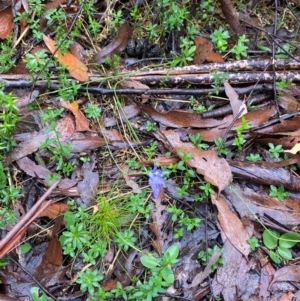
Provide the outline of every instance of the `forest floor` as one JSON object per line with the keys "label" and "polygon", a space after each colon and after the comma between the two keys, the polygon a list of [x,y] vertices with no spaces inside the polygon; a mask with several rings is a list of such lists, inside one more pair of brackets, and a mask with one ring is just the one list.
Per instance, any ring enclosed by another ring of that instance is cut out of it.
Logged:
{"label": "forest floor", "polygon": [[244,300],[298,300],[300,296],[300,228],[300,155],[299,109],[300,89],[300,45],[299,32],[300,6],[298,1],[175,0],[139,0],[135,1],[63,0],[7,0],[0,3],[0,226],[0,300],[148,300]]}

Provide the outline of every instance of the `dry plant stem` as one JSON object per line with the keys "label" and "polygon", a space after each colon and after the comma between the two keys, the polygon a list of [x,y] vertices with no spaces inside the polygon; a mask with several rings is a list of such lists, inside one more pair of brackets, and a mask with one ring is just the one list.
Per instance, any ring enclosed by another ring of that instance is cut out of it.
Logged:
{"label": "dry plant stem", "polygon": [[[163,75],[167,76],[172,75],[193,74],[200,73],[207,73],[213,71],[245,71],[264,70],[269,67],[269,71],[273,69],[270,67],[271,63],[270,59],[260,59],[258,60],[246,60],[232,61],[221,63],[213,63],[207,64],[193,65],[182,67],[177,67],[170,69],[152,69],[145,71],[135,72],[131,74],[137,76],[148,75]],[[287,61],[283,59],[274,60],[274,66],[277,71],[282,70],[300,70],[300,64],[299,60],[293,60]]]}
{"label": "dry plant stem", "polygon": [[243,32],[239,19],[238,13],[233,5],[230,0],[219,0],[219,2],[221,6],[222,11],[227,21],[231,27],[237,35],[241,35]]}
{"label": "dry plant stem", "polygon": [[42,206],[43,202],[49,197],[52,192],[58,185],[60,181],[61,180],[57,181],[53,184],[49,188],[44,194],[36,203],[20,220],[12,229],[0,242],[0,258],[2,258],[5,254],[3,256],[2,251],[6,246],[14,237],[16,235],[23,229],[28,225],[29,221],[31,222],[38,214],[40,212],[46,208],[43,208],[49,206],[52,202],[46,203],[47,204]]}
{"label": "dry plant stem", "polygon": [[[171,85],[195,84],[200,85],[209,85],[214,83],[215,79],[213,75],[209,74],[188,74],[190,75],[166,76],[155,75],[145,76],[133,76],[128,79],[139,81],[144,84],[151,86],[162,84],[160,83]],[[274,73],[269,71],[263,73],[261,72],[255,72],[227,73],[228,77],[228,82],[231,84],[249,84],[254,83],[258,81],[265,82],[272,82],[275,77],[275,81],[286,80],[293,82],[300,82],[300,71],[279,71]]]}
{"label": "dry plant stem", "polygon": [[[87,92],[96,94],[111,95],[129,95],[127,94],[140,95],[144,94],[147,95],[206,95],[210,93],[214,93],[216,91],[212,88],[192,89],[193,88],[187,89],[183,88],[183,89],[172,88],[156,89],[110,89],[87,86],[82,86],[77,89],[81,92]],[[260,84],[255,86],[239,87],[234,87],[236,92],[239,94],[247,94],[254,90],[257,92],[264,92],[273,90],[273,86],[269,84]],[[5,88],[30,88],[34,85],[32,82],[24,80],[2,80],[3,84]],[[34,84],[36,88],[46,88],[50,90],[57,90],[61,87],[58,84],[52,83],[50,87],[48,85],[45,81],[38,81]],[[219,91],[224,93],[224,87],[220,87]],[[1,80],[1,74],[0,77]]]}
{"label": "dry plant stem", "polygon": [[[11,256],[9,256],[10,261],[11,260],[21,269],[28,275],[33,279],[33,280],[40,288],[42,290],[55,301],[57,300],[41,283],[28,271],[17,261]],[[0,301],[6,301],[5,299],[0,298]],[[10,300],[6,300],[8,301]]]}

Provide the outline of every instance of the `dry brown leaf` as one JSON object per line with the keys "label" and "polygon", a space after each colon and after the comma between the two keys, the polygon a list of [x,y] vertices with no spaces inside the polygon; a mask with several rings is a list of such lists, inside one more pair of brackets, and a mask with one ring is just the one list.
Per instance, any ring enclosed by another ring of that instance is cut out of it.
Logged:
{"label": "dry brown leaf", "polygon": [[88,69],[86,65],[69,52],[68,52],[64,55],[58,50],[57,49],[56,42],[50,38],[45,35],[43,35],[43,39],[45,43],[51,52],[58,59],[59,63],[66,67],[72,77],[81,82],[85,82],[89,80],[88,73],[87,74]]}
{"label": "dry brown leaf", "polygon": [[52,203],[42,212],[37,216],[40,217],[47,217],[51,219],[54,219],[61,215],[65,212],[69,210],[69,206],[67,204],[61,203]]}
{"label": "dry brown leaf", "polygon": [[155,207],[151,214],[152,218],[152,222],[149,226],[156,238],[157,239],[152,242],[152,245],[158,253],[158,254],[162,254],[162,251],[164,243],[167,237],[166,233],[164,230],[164,226],[166,222],[165,218],[167,217],[162,213],[165,211],[166,206],[162,205],[161,200],[162,199],[157,198],[153,198],[154,204],[155,202]]}
{"label": "dry brown leaf", "polygon": [[[138,105],[134,104],[133,104],[123,107],[123,108],[119,113],[120,116],[123,121],[130,119],[136,116],[140,113],[141,109]],[[105,117],[104,120],[105,127],[108,127],[113,126],[117,124],[117,119],[113,117]]]}
{"label": "dry brown leaf", "polygon": [[240,117],[244,115],[248,112],[246,104],[243,101],[239,100],[239,96],[228,82],[229,81],[226,81],[224,82],[225,92],[230,101],[230,103],[233,113],[233,117],[235,118],[240,112]]}
{"label": "dry brown leaf", "polygon": [[75,117],[76,131],[89,131],[89,122],[82,112],[79,110],[79,106],[78,101],[69,102],[62,99],[61,98],[60,102],[63,107],[69,110],[73,113]]}
{"label": "dry brown leaf", "polygon": [[187,127],[203,128],[207,128],[214,127],[222,125],[222,121],[221,123],[220,120],[210,118],[204,119],[200,114],[185,112],[187,111],[172,110],[165,113],[158,112],[151,106],[140,103],[136,104],[145,112],[151,116],[153,120],[162,124],[163,125],[176,128]]}
{"label": "dry brown leaf", "polygon": [[[39,180],[44,180],[45,186],[46,184],[47,186],[49,174],[50,175],[54,173],[48,169],[44,166],[38,165],[27,157],[26,157],[16,161],[20,169],[22,169],[26,174],[31,176],[32,177],[36,177],[37,174],[39,178]],[[61,179],[59,185],[58,183],[58,188],[64,190],[66,190],[76,185],[78,181],[76,180],[72,180],[68,178],[63,178],[65,179]]]}
{"label": "dry brown leaf", "polygon": [[[121,84],[122,88],[127,88],[142,89],[146,89],[146,90],[150,89],[149,86],[146,85],[141,83],[141,82],[134,80],[125,80],[121,82],[120,81],[120,86]],[[142,94],[142,102],[144,103],[148,101],[150,96],[148,95]]]}
{"label": "dry brown leaf", "polygon": [[[229,202],[233,205],[235,209],[238,213],[241,218],[245,217],[250,219],[256,221],[256,217],[253,215],[260,216],[269,216],[279,224],[283,226],[287,227],[291,229],[299,224],[300,214],[300,205],[299,198],[286,198],[283,202],[279,202],[278,199],[271,197],[267,194],[269,191],[265,193],[259,192],[254,192],[252,189],[245,187],[243,189],[237,185],[233,184],[233,189],[225,189],[223,193],[226,197]],[[249,211],[249,207],[251,208],[251,212]],[[247,205],[246,207],[245,202]]]}
{"label": "dry brown leaf", "polygon": [[[42,129],[39,133],[29,133],[27,140],[24,141],[18,144],[16,148],[9,154],[5,160],[5,164],[7,165],[14,161],[22,158],[32,153],[37,150],[44,141],[48,138],[56,137],[53,131],[49,133],[45,134],[46,129]],[[73,134],[75,129],[75,124],[72,116],[68,115],[59,120],[57,123],[56,131],[61,133],[60,142],[68,141]]]}
{"label": "dry brown leaf", "polygon": [[237,215],[230,211],[228,206],[221,196],[217,197],[217,196],[212,194],[211,197],[212,203],[217,206],[218,212],[218,219],[223,231],[234,247],[240,252],[247,258],[250,252],[250,246],[247,241],[250,238],[244,226],[240,220]]}
{"label": "dry brown leaf", "polygon": [[[186,154],[191,153],[193,157],[187,161],[188,165],[196,169],[197,173],[203,175],[205,180],[218,188],[219,193],[229,185],[232,176],[229,164],[227,162],[224,158],[219,158],[216,152],[211,150],[202,151],[196,148],[193,144],[189,143],[185,143],[181,141],[178,134],[172,130],[164,130],[163,133],[171,146],[173,151],[180,151]],[[167,149],[169,144],[166,144]]]}
{"label": "dry brown leaf", "polygon": [[213,44],[207,39],[199,36],[195,36],[194,41],[196,46],[196,50],[194,56],[193,63],[196,64],[201,64],[205,61],[216,63],[219,62],[224,62],[224,61],[221,55],[217,53],[213,52]]}
{"label": "dry brown leaf", "polygon": [[128,23],[123,23],[119,28],[117,35],[113,41],[102,49],[102,50],[95,54],[93,58],[94,62],[101,64],[105,62],[105,58],[113,56],[115,54],[117,55],[125,49],[127,45],[129,39],[131,38],[132,34],[132,29]]}
{"label": "dry brown leaf", "polygon": [[131,187],[133,192],[138,194],[142,192],[142,191],[139,185],[130,177],[129,173],[129,169],[128,165],[124,164],[121,168],[123,178],[125,179],[126,183],[129,187]]}
{"label": "dry brown leaf", "polygon": [[70,52],[78,59],[83,62],[85,62],[87,59],[87,53],[85,49],[84,49],[82,45],[75,41],[70,45]]}
{"label": "dry brown leaf", "polygon": [[8,6],[4,9],[0,11],[0,38],[3,39],[9,38],[10,34],[14,27],[13,18],[13,14],[11,5],[9,6]]}
{"label": "dry brown leaf", "polygon": [[286,92],[287,91],[282,91],[280,97],[278,98],[278,102],[279,106],[285,109],[287,113],[291,113],[296,112],[299,108],[299,103],[297,99],[290,93]]}
{"label": "dry brown leaf", "polygon": [[300,266],[296,265],[289,265],[291,266],[286,266],[279,269],[275,272],[274,277],[270,285],[269,290],[273,284],[273,283],[278,282],[287,281],[291,281],[299,283],[300,281]]}

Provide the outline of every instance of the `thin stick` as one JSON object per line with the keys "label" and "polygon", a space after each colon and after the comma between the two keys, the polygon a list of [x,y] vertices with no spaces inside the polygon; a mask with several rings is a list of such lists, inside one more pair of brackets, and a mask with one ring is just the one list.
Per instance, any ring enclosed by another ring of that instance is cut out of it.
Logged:
{"label": "thin stick", "polygon": [[27,222],[29,220],[35,215],[39,208],[46,199],[58,185],[60,181],[60,180],[54,183],[35,204],[20,220],[12,229],[0,242],[0,251],[2,250],[9,241],[13,239],[13,238],[24,226]]}

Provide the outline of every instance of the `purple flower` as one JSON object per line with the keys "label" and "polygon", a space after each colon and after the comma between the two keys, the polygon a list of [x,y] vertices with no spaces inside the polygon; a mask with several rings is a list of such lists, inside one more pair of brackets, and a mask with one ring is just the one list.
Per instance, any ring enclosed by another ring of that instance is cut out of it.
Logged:
{"label": "purple flower", "polygon": [[165,188],[166,186],[165,180],[163,177],[164,173],[162,170],[158,169],[156,165],[154,165],[154,169],[149,172],[149,184],[151,187],[153,194],[154,198],[158,198],[161,188]]}

